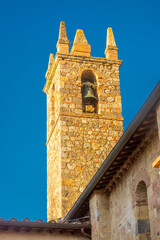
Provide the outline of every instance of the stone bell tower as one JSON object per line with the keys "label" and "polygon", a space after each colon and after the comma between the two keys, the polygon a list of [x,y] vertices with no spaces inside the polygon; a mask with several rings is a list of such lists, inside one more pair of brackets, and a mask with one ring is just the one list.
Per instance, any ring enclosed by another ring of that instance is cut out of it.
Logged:
{"label": "stone bell tower", "polygon": [[69,42],[66,32],[65,23],[61,21],[60,25],[59,36],[57,44],[57,51],[55,58],[50,54],[48,69],[46,75],[47,80],[44,89],[47,96],[47,209],[48,221],[53,219],[62,218],[66,215],[86,186],[103,162],[122,134],[123,130],[123,124],[120,89],[119,74],[119,68],[122,62],[118,57],[118,51],[111,27],[107,31],[107,43],[105,53],[106,58],[90,57],[91,47],[88,43],[82,30],[77,30],[71,51],[69,54]]}

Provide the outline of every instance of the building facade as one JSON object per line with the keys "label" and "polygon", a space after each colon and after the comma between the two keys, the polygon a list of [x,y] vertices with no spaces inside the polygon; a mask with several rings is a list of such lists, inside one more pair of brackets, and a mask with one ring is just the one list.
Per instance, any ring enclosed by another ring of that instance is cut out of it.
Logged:
{"label": "building facade", "polygon": [[48,69],[46,75],[47,81],[43,91],[47,94],[47,212],[48,220],[63,218],[68,212],[93,176],[99,168],[110,151],[123,133],[123,124],[119,75],[119,68],[122,62],[118,58],[118,51],[111,27],[107,32],[107,43],[105,52],[106,58],[90,57],[91,49],[82,30],[77,30],[71,51],[69,52],[69,43],[64,22],[61,21],[57,46],[57,52],[54,59],[52,53],[50,56]]}
{"label": "building facade", "polygon": [[67,215],[65,219],[68,220],[81,217],[90,214],[92,229],[92,239],[125,240],[130,240],[134,239],[139,240],[149,240],[147,239],[158,240],[160,237],[160,177],[159,173],[160,159],[160,81],[149,97],[118,142],[105,160],[101,167],[95,175],[80,197]]}

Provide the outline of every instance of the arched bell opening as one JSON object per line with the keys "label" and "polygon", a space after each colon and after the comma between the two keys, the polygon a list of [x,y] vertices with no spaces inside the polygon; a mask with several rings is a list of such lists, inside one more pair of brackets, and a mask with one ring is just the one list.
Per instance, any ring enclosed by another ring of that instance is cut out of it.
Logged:
{"label": "arched bell opening", "polygon": [[84,70],[81,76],[82,89],[81,87],[82,97],[82,108],[83,112],[93,113],[97,113],[98,111],[98,102],[97,87],[96,78],[94,74],[91,70]]}

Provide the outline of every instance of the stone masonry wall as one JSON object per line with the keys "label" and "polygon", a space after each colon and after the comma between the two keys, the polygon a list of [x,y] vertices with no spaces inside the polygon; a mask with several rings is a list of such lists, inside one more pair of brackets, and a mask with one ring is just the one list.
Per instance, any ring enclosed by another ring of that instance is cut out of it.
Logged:
{"label": "stone masonry wall", "polygon": [[61,185],[61,126],[59,118],[60,106],[60,75],[59,66],[54,65],[54,79],[56,79],[56,83],[54,80],[51,85],[51,81],[50,83],[50,87],[48,92],[47,93],[47,212],[48,220],[52,220],[54,215],[54,219],[55,219],[59,218],[55,216],[61,216],[62,214],[62,208]]}
{"label": "stone masonry wall", "polygon": [[63,116],[61,119],[61,146],[62,178],[62,215],[65,216],[70,208],[75,202],[93,176],[99,168],[110,151],[118,140],[121,135],[122,126],[116,126],[113,120],[100,119],[83,117],[76,117]]}
{"label": "stone masonry wall", "polygon": [[[122,61],[109,61],[105,59],[66,55],[57,55],[55,61],[56,69],[47,95],[48,99],[48,105],[51,104],[51,98],[55,101],[54,106],[47,111],[53,110],[54,119],[53,124],[48,126],[48,140],[47,144],[48,160],[48,193],[47,202],[48,220],[64,217],[70,209],[105,159],[108,154],[123,133],[123,123],[121,103],[119,76],[119,67]],[[91,70],[95,75],[97,83],[98,105],[98,113],[83,113],[82,108],[81,75],[84,70]]]}
{"label": "stone masonry wall", "polygon": [[[55,63],[54,67],[54,71],[55,71],[54,75],[54,79],[56,79],[56,82],[53,81],[53,83],[50,79],[49,87],[50,85],[50,87],[47,93],[47,141],[50,139],[54,126],[56,123],[59,116],[60,108],[60,79],[59,81],[60,77],[59,65],[58,67]],[[51,78],[53,80],[53,76],[52,74]]]}
{"label": "stone masonry wall", "polygon": [[105,59],[96,58],[90,57],[89,58],[85,57],[78,57],[68,56],[59,62],[60,68],[60,83],[61,91],[60,89],[61,95],[61,111],[67,113],[73,113],[82,114],[82,105],[81,82],[81,75],[83,71],[87,70],[91,70],[95,74],[97,82],[97,91],[99,100],[98,107],[98,112],[102,117],[106,117],[110,119],[114,118],[122,121],[122,115],[121,98],[120,91],[119,72],[119,68],[121,64],[121,61],[109,61]]}
{"label": "stone masonry wall", "polygon": [[111,219],[110,204],[110,200],[109,196],[107,196],[104,190],[104,189],[100,190],[95,190],[91,196],[90,199],[90,211],[92,227],[92,236],[91,236],[93,240],[101,240],[99,239],[111,240]]}
{"label": "stone masonry wall", "polygon": [[[158,173],[158,169],[152,168],[152,164],[154,160],[159,155],[159,141],[157,133],[156,135],[151,137],[152,141],[145,148],[141,153],[139,157],[130,168],[124,176],[122,180],[111,193],[110,198],[110,212],[112,217],[112,221],[111,228],[112,235],[111,239],[113,240],[124,239],[122,240],[137,239],[150,239],[154,240],[159,239],[160,231],[160,227],[159,223],[160,217],[160,177]],[[143,230],[137,229],[137,220],[146,220],[147,218],[146,206],[140,208],[141,212],[137,212],[136,203],[136,192],[137,186],[140,181],[142,181],[146,184],[147,190],[148,205],[151,234],[148,238],[143,234]]]}
{"label": "stone masonry wall", "polygon": [[[136,157],[133,163],[123,175],[121,181],[116,183],[116,185],[109,195],[106,192],[104,188],[98,191],[94,191],[90,198],[90,208],[92,228],[92,240],[99,240],[105,239],[114,240],[158,240],[160,235],[160,179],[159,170],[152,167],[152,163],[159,155],[160,143],[157,130],[152,130],[152,134],[147,137],[150,141],[147,146],[145,139],[138,148],[136,153],[133,152],[133,158]],[[144,195],[144,189],[140,189],[141,193],[141,197],[137,203],[137,187],[141,182],[144,187],[145,185],[147,196]],[[145,197],[147,201],[144,201]]]}
{"label": "stone masonry wall", "polygon": [[54,129],[48,144],[47,149],[47,215],[49,220],[53,219],[52,216],[61,216],[61,189],[61,137],[60,122],[58,121]]}

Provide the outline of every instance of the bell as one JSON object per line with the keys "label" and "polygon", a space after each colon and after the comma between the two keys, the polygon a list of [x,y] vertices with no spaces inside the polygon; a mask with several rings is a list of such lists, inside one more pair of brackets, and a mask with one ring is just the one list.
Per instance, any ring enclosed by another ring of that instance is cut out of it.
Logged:
{"label": "bell", "polygon": [[97,103],[98,100],[96,96],[94,95],[93,90],[90,86],[86,86],[85,89],[84,93],[83,100],[85,103],[90,103],[94,101],[95,102],[96,101]]}

